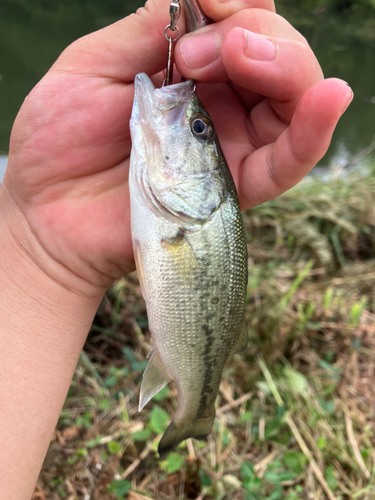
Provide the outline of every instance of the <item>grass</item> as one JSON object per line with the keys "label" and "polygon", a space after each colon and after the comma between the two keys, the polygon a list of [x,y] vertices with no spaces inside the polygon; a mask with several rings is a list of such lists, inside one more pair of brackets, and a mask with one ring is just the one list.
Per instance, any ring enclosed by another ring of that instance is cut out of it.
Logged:
{"label": "grass", "polygon": [[130,500],[158,499],[311,500],[369,500],[375,498],[375,291],[375,171],[364,178],[348,175],[342,179],[326,181],[316,178],[308,180],[281,197],[246,213],[244,217],[249,248],[249,275],[247,308],[250,342],[245,352],[232,358],[226,367],[217,402],[217,416],[212,434],[207,442],[187,441],[164,460],[159,460],[156,451],[158,441],[176,407],[176,392],[173,386],[163,389],[140,414],[137,409],[140,382],[151,343],[144,303],[135,273],[120,280],[109,290],[99,310],[83,352],[34,494],[33,500],[77,499]]}

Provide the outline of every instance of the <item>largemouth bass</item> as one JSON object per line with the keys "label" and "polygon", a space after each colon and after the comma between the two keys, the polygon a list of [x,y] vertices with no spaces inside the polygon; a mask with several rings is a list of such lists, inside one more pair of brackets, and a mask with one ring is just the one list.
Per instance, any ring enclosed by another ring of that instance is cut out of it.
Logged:
{"label": "largemouth bass", "polygon": [[191,81],[156,89],[147,75],[139,73],[135,80],[135,97],[131,120],[132,148],[130,170],[131,216],[133,246],[138,274],[143,295],[145,299],[153,345],[142,381],[139,409],[143,408],[154,395],[171,381],[175,382],[178,394],[178,408],[159,445],[159,454],[163,456],[188,437],[203,439],[211,432],[215,416],[215,402],[225,364],[230,354],[244,347],[247,340],[244,313],[247,278],[247,255],[243,224],[235,186],[218,141],[212,121],[195,93],[195,83]]}
{"label": "largemouth bass", "polygon": [[212,23],[212,20],[204,13],[199,4],[198,0],[183,0],[186,22],[186,30],[188,33],[196,30],[208,25]]}

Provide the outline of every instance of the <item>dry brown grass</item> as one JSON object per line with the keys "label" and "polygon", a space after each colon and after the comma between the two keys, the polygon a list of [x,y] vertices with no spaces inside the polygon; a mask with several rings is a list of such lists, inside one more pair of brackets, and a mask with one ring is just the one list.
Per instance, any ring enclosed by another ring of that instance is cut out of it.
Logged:
{"label": "dry brown grass", "polygon": [[363,179],[346,179],[333,182],[311,181],[245,215],[249,253],[249,277],[247,313],[251,341],[246,352],[231,359],[225,371],[217,403],[217,417],[213,432],[207,442],[187,441],[166,460],[159,461],[156,450],[160,434],[176,407],[176,393],[173,386],[138,414],[137,409],[140,379],[151,344],[144,304],[135,273],[125,277],[109,290],[99,310],[79,364],[33,498],[37,500],[76,499],[82,500],[149,499],[317,500],[327,498],[369,500],[375,498],[375,382],[375,174]]}

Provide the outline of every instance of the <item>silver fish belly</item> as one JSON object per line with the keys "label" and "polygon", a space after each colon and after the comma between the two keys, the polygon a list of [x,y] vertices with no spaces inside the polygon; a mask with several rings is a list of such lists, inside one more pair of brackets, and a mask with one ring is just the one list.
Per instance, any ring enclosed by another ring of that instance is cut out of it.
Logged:
{"label": "silver fish belly", "polygon": [[131,198],[131,218],[133,246],[139,279],[146,304],[153,346],[148,365],[143,376],[139,406],[140,410],[162,388],[171,381],[175,382],[178,394],[178,409],[159,445],[159,454],[163,456],[185,439],[193,437],[203,440],[211,431],[215,416],[215,402],[225,364],[230,354],[246,346],[247,337],[244,319],[244,308],[247,279],[247,256],[243,225],[236,190],[209,116],[196,96],[194,82],[190,81],[157,89],[144,73],[135,78],[135,97],[131,121],[132,147],[129,181]]}

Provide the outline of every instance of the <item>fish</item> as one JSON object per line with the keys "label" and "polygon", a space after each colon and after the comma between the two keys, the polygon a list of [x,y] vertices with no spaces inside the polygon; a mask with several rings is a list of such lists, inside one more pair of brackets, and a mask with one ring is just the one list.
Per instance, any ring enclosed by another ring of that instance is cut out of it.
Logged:
{"label": "fish", "polygon": [[235,185],[223,153],[211,118],[196,94],[196,83],[190,80],[156,89],[148,75],[142,73],[135,76],[135,93],[130,125],[132,144],[129,177],[132,240],[136,266],[142,294],[145,300],[153,345],[141,384],[139,411],[163,388],[173,380],[177,389],[178,400],[177,409],[158,446],[159,455],[163,457],[187,438],[206,439],[211,432],[215,418],[215,403],[225,365],[230,355],[244,349],[247,343],[245,308],[247,280],[247,249],[241,212]]}
{"label": "fish", "polygon": [[208,25],[212,23],[212,21],[203,11],[200,6],[199,2],[196,0],[183,0],[183,4],[185,13],[186,23],[186,32],[188,33],[196,30]]}

